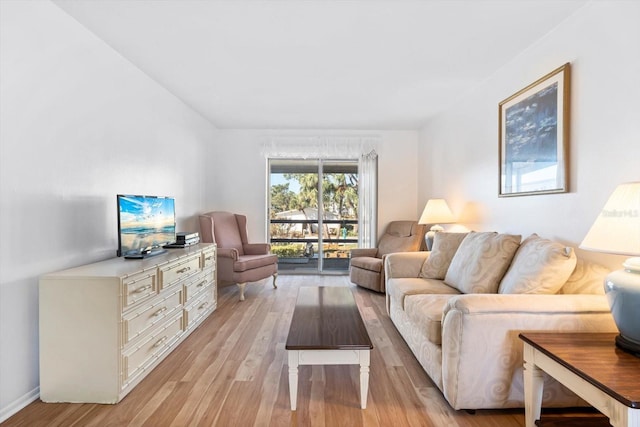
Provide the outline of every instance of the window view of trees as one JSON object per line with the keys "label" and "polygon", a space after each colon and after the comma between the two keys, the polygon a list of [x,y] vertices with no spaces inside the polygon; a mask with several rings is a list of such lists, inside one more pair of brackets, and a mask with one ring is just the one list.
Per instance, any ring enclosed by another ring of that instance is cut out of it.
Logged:
{"label": "window view of trees", "polygon": [[[297,173],[293,174],[286,173],[281,175],[287,182],[271,186],[271,212],[272,218],[278,213],[294,210],[302,210],[306,208],[318,208],[318,175]],[[324,174],[322,186],[323,205],[326,212],[330,212],[340,217],[353,219],[357,218],[358,206],[358,182],[357,173],[345,174],[341,173]],[[300,190],[296,193],[290,189],[292,182],[296,183]]]}
{"label": "window view of trees", "polygon": [[[358,185],[357,162],[336,162],[323,164],[323,173],[319,173],[318,162],[312,163],[308,161],[282,161],[271,166],[270,205],[270,235],[272,246],[272,251],[280,257],[280,265],[287,262],[296,264],[312,262],[310,268],[318,265],[317,261],[319,254],[323,258],[342,258],[347,261],[341,268],[348,269],[348,254],[350,249],[357,246]],[[327,261],[325,267],[332,263]]]}

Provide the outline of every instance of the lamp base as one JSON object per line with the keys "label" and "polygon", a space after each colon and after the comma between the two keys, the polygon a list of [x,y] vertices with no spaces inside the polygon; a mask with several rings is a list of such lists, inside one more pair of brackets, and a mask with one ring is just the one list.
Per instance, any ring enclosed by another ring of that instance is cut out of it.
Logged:
{"label": "lamp base", "polygon": [[444,227],[441,226],[435,223],[425,235],[425,242],[427,250],[427,251],[431,251],[433,247],[434,237],[435,239],[435,234],[438,232],[444,231]]}
{"label": "lamp base", "polygon": [[623,265],[625,269],[612,272],[605,278],[604,288],[606,296],[610,306],[612,315],[620,335],[616,337],[616,345],[623,350],[640,357],[640,310],[637,309],[640,307],[640,271],[637,270],[638,262],[638,258],[630,258]]}
{"label": "lamp base", "polygon": [[632,340],[628,339],[621,335],[617,335],[615,339],[615,343],[617,347],[624,351],[628,352],[637,357],[640,357],[640,344]]}

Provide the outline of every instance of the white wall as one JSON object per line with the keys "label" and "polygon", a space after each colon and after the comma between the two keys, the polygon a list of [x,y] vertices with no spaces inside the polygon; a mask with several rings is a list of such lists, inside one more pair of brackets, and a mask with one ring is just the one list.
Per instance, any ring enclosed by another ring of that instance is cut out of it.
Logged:
{"label": "white wall", "polygon": [[[640,41],[640,2],[624,1],[595,1],[588,4],[550,33],[501,69],[482,85],[462,99],[457,100],[451,109],[431,120],[420,134],[419,156],[423,161],[419,177],[419,197],[421,204],[429,197],[446,197],[455,214],[461,215],[461,221],[471,229],[521,233],[525,237],[532,232],[578,246],[610,194],[619,183],[640,180]],[[566,62],[571,62],[572,73],[570,165],[570,193],[561,194],[498,198],[498,103]],[[580,251],[581,256],[597,260],[613,268],[619,268],[620,258]]]}
{"label": "white wall", "polygon": [[38,277],[44,273],[115,256],[117,237],[115,194],[122,193],[170,195],[175,197],[179,229],[195,229],[195,215],[204,203],[204,148],[216,135],[213,127],[50,2],[40,1],[19,2],[3,0],[0,4],[1,29],[0,188],[0,421],[38,396]]}
{"label": "white wall", "polygon": [[269,136],[347,136],[361,135],[376,136],[381,139],[376,151],[378,155],[378,224],[380,233],[389,221],[401,219],[418,219],[420,213],[416,202],[417,186],[417,157],[418,132],[414,131],[314,131],[220,130],[215,144],[211,144],[209,158],[212,166],[208,168],[206,192],[206,210],[225,210],[244,214],[248,216],[249,239],[265,239],[267,232],[266,226],[267,214],[267,163],[263,148],[265,138]]}

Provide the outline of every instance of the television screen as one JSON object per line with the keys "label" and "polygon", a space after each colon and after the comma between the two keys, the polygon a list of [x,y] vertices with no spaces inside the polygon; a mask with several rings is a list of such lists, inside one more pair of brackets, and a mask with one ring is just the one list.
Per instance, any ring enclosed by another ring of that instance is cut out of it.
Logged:
{"label": "television screen", "polygon": [[175,202],[173,198],[166,197],[131,195],[117,195],[119,244],[118,255],[128,258],[139,258],[164,252],[163,245],[175,242],[176,227],[175,222]]}

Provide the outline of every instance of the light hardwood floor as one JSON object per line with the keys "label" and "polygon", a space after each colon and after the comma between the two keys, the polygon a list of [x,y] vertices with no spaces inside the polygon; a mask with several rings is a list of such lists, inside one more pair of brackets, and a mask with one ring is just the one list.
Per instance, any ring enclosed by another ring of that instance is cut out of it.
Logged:
{"label": "light hardwood floor", "polygon": [[[273,289],[270,280],[247,286],[246,301],[239,303],[237,287],[233,286],[220,288],[217,310],[122,401],[116,405],[78,404],[45,404],[37,400],[6,421],[2,426],[286,426],[450,426],[457,427],[524,426],[523,410],[491,411],[478,411],[474,414],[452,410],[419,365],[389,319],[384,308],[384,296],[352,285],[347,276],[283,276],[278,277],[278,289]],[[302,286],[348,286],[352,288],[374,346],[372,353],[368,403],[367,410],[359,407],[359,368],[355,366],[300,366],[297,411],[291,412],[289,404],[288,373],[285,344],[298,288]]]}

